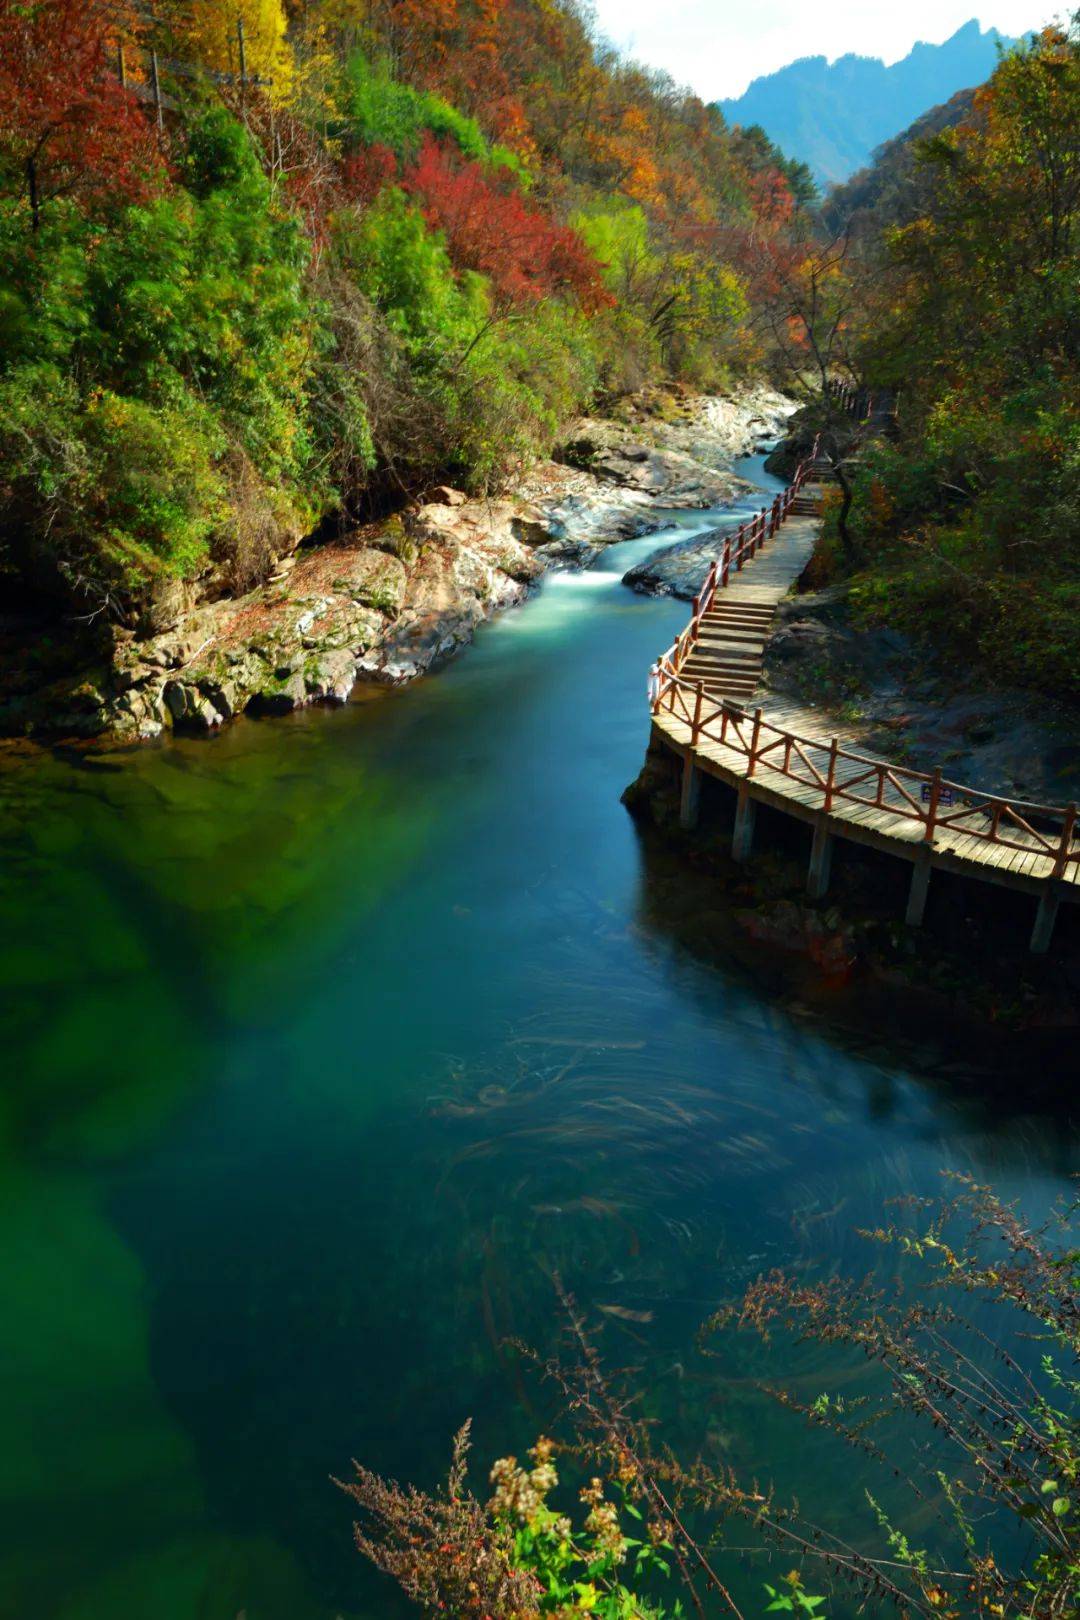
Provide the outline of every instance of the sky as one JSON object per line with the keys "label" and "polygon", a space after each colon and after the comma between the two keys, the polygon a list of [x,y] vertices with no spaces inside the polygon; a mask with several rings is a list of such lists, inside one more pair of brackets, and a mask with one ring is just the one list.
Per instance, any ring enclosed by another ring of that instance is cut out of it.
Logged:
{"label": "sky", "polygon": [[600,30],[615,46],[650,66],[662,68],[709,100],[741,95],[751,80],[806,55],[837,56],[851,51],[892,62],[906,55],[917,39],[939,44],[976,15],[984,28],[994,26],[1010,37],[1033,30],[1070,7],[1049,0],[887,0],[593,0]]}

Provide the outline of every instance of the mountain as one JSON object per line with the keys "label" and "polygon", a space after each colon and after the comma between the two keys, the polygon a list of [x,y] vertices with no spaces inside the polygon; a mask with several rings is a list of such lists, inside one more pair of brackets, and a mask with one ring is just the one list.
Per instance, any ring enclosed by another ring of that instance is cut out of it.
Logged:
{"label": "mountain", "polygon": [[998,47],[1014,43],[991,28],[984,33],[974,18],[940,46],[918,42],[906,58],[888,67],[879,59],[847,54],[830,64],[825,56],[803,58],[770,75],[755,80],[740,98],[718,103],[729,123],[745,126],[760,125],[783,151],[807,163],[822,184],[841,182],[866,165],[877,147],[910,125],[928,106],[947,102],[957,91],[983,83],[996,66]]}
{"label": "mountain", "polygon": [[959,91],[946,102],[927,111],[905,131],[877,148],[870,165],[857,171],[848,181],[831,189],[823,205],[823,216],[829,228],[838,233],[854,221],[860,225],[869,221],[871,229],[880,233],[886,226],[907,224],[925,212],[936,181],[932,173],[917,162],[918,144],[952,127],[978,120],[973,89]]}

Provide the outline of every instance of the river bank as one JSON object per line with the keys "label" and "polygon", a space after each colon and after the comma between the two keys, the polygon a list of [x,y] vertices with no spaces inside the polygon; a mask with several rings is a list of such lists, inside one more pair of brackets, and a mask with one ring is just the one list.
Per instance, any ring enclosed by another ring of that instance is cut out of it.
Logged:
{"label": "river bank", "polygon": [[161,592],[141,630],[114,632],[109,652],[93,665],[43,680],[41,651],[10,633],[0,703],[0,730],[9,735],[143,741],[170,730],[212,731],[242,712],[276,716],[319,702],[344,703],[358,680],[400,684],[422,675],[469,644],[479,623],[521,601],[548,570],[587,566],[605,546],[661,528],[661,511],[724,508],[751,487],[727,470],[729,461],[779,433],[793,406],[767,387],[748,387],[726,399],[700,398],[685,391],[651,389],[626,402],[612,421],[583,420],[570,426],[560,459],[535,465],[504,498],[477,501],[444,486],[393,515],[280,557],[269,580],[240,597],[201,595],[198,583]]}

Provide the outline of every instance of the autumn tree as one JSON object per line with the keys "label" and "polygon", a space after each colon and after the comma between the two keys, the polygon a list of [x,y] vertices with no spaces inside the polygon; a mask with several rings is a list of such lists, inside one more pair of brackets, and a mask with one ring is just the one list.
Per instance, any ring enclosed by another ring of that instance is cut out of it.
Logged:
{"label": "autumn tree", "polygon": [[911,370],[912,355],[918,355],[918,370],[933,390],[961,380],[976,355],[1006,388],[1044,361],[1062,369],[1075,364],[1080,348],[1080,309],[1076,295],[1076,269],[1080,243],[1080,22],[1069,30],[1047,29],[1031,46],[1010,53],[975,99],[974,116],[959,128],[942,132],[921,147],[921,163],[934,179],[925,214],[891,237],[892,257],[897,268],[900,320],[890,324],[896,368]]}
{"label": "autumn tree", "polygon": [[403,187],[419,200],[428,226],[443,232],[455,263],[489,277],[496,296],[507,304],[536,300],[552,293],[569,292],[588,313],[610,301],[601,281],[599,266],[576,230],[560,225],[529,204],[518,189],[491,181],[480,164],[456,161],[450,152],[429,137],[424,143],[416,163],[403,175]]}
{"label": "autumn tree", "polygon": [[274,96],[286,95],[292,72],[291,54],[286,38],[287,20],[282,0],[178,0],[169,0],[163,12],[168,31],[174,36],[178,53],[215,72],[264,80]]}
{"label": "autumn tree", "polygon": [[164,170],[151,128],[135,95],[123,87],[115,72],[118,26],[130,20],[104,0],[39,0],[30,4],[0,0],[0,169],[6,189],[25,196],[34,230],[40,226],[42,210],[51,199],[72,195],[130,197],[144,192]]}

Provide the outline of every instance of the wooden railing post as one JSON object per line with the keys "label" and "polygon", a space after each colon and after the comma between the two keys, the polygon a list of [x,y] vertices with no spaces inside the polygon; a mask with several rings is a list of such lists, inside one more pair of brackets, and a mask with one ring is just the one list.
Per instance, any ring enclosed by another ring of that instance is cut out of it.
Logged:
{"label": "wooden railing post", "polygon": [[729,535],[724,542],[722,562],[722,582],[725,588],[728,584],[730,575],[731,557],[731,540]]}
{"label": "wooden railing post", "polygon": [[748,758],[747,777],[753,777],[756,766],[756,759],[759,742],[763,716],[763,710],[759,707],[755,712],[750,749]]}
{"label": "wooden railing post", "polygon": [[1053,872],[1053,878],[1061,878],[1065,873],[1070,856],[1073,835],[1077,820],[1078,808],[1077,803],[1070,803],[1066,811],[1061,840],[1058,851]]}
{"label": "wooden railing post", "polygon": [[705,691],[703,682],[697,681],[696,686],[695,702],[691,727],[691,748],[696,749],[699,741],[701,725],[701,715],[703,706]]}
{"label": "wooden railing post", "polygon": [[938,766],[934,771],[932,781],[924,841],[929,843],[933,841],[942,788],[942,769]]}
{"label": "wooden railing post", "polygon": [[826,813],[831,811],[835,792],[837,760],[839,746],[838,739],[834,737],[830,743],[829,762],[825,792],[824,809]]}

